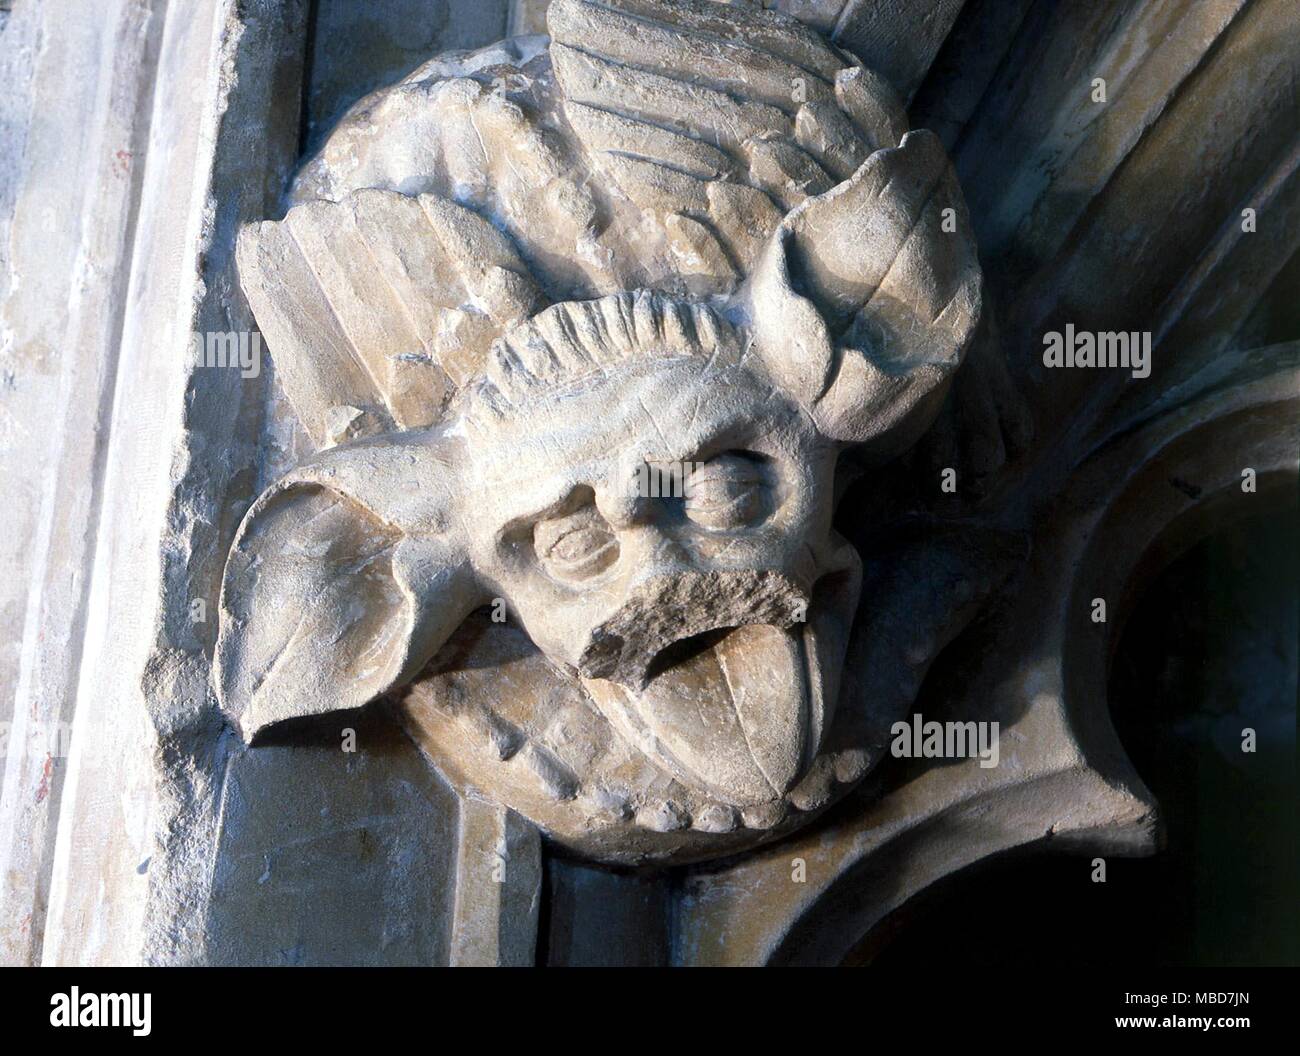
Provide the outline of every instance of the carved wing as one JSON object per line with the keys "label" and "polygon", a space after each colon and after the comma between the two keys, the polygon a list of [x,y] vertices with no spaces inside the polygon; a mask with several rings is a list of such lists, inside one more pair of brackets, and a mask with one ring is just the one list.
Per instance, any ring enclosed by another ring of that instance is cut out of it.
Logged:
{"label": "carved wing", "polygon": [[393,429],[433,425],[452,392],[479,371],[491,341],[507,326],[528,317],[538,305],[539,291],[510,240],[474,212],[432,195],[405,196],[386,190],[362,189],[337,202],[315,201],[293,208],[283,221],[252,225],[240,233],[238,261],[242,282],[259,324],[272,349],[284,389],[317,448]]}
{"label": "carved wing", "polygon": [[896,94],[877,76],[794,19],[760,8],[721,6],[706,0],[608,0],[556,0],[548,10],[551,61],[563,96],[563,113],[592,169],[603,175],[611,192],[654,219],[680,274],[708,279],[717,289],[729,290],[752,269],[768,239],[789,209],[849,178],[872,151],[897,145],[908,126]]}
{"label": "carved wing", "polygon": [[288,217],[245,231],[239,253],[240,272],[295,409],[318,447],[391,429],[426,426],[438,421],[451,393],[480,369],[492,340],[549,302],[647,287],[690,299],[725,295],[755,327],[758,347],[776,379],[820,411],[829,435],[858,444],[888,432],[892,452],[916,437],[962,356],[977,318],[979,274],[963,203],[943,149],[929,132],[908,133],[902,104],[883,80],[800,22],[778,12],[701,0],[558,0],[549,7],[550,53],[502,48],[451,66],[437,61],[359,105],[298,177]]}

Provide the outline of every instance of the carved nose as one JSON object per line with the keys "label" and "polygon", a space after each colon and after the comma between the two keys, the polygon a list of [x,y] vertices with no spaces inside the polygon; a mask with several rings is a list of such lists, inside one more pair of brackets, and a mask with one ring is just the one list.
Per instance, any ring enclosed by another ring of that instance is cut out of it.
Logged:
{"label": "carved nose", "polygon": [[675,643],[716,630],[747,625],[770,625],[786,628],[805,619],[810,598],[791,578],[776,570],[744,570],[723,572],[695,571],[655,576],[637,587],[625,603],[611,616],[592,629],[577,666],[582,677],[612,680],[636,692],[644,688],[663,663],[655,663],[662,653]]}

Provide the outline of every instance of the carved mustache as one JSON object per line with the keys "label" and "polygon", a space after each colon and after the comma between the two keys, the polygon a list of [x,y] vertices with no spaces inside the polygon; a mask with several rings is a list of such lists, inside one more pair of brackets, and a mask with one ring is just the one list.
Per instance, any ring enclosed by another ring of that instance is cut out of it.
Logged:
{"label": "carved mustache", "polygon": [[647,685],[667,650],[681,641],[716,630],[747,625],[769,625],[785,629],[805,620],[811,598],[786,575],[776,571],[745,570],[721,572],[694,572],[656,578],[625,601],[618,611],[593,628],[576,666],[581,677],[606,679],[638,692]]}

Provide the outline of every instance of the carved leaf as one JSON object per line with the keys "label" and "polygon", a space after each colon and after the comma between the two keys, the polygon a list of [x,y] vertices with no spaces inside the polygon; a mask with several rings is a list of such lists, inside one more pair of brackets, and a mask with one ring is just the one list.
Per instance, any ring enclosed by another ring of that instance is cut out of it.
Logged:
{"label": "carved leaf", "polygon": [[906,446],[928,422],[946,381],[959,364],[979,320],[981,274],[964,202],[947,157],[934,134],[921,130],[907,133],[899,147],[874,152],[851,179],[794,210],[782,224],[759,271],[750,297],[757,347],[772,372],[815,408],[819,424],[828,434],[850,442],[868,442],[890,433],[890,448]]}

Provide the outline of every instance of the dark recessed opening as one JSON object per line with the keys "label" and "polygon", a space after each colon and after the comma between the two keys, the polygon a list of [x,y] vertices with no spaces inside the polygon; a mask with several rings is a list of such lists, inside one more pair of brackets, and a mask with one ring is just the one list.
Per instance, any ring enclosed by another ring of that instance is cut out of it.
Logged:
{"label": "dark recessed opening", "polygon": [[650,663],[646,677],[647,683],[669,670],[696,657],[700,654],[712,648],[737,628],[723,627],[693,635],[674,642],[659,652]]}
{"label": "dark recessed opening", "polygon": [[[1150,859],[1108,859],[1106,883],[1092,883],[1089,858],[1063,855],[1006,856],[948,879],[912,901],[860,943],[849,963],[911,968],[979,966],[1268,965],[1300,963],[1297,850],[1296,707],[1300,519],[1293,512],[1241,522],[1206,540],[1164,571],[1141,598],[1126,624],[1110,673],[1110,710],[1123,744],[1163,809],[1167,848]],[[1256,752],[1242,752],[1243,728],[1255,730]]]}

